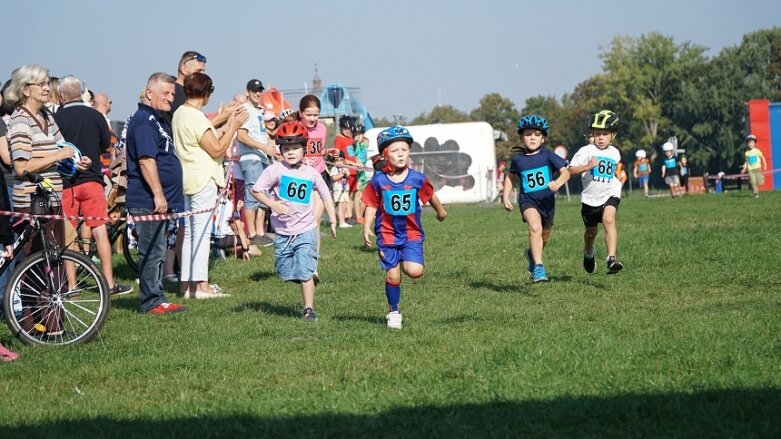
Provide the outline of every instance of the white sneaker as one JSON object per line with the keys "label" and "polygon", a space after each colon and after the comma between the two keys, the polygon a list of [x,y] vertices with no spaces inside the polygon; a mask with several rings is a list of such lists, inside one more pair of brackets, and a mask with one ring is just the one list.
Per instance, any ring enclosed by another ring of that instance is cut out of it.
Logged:
{"label": "white sneaker", "polygon": [[350,228],[353,226],[345,222],[342,223],[340,223],[338,227],[341,228]]}
{"label": "white sneaker", "polygon": [[200,291],[185,291],[183,295],[183,299],[194,299],[201,300],[217,298],[230,297],[230,294],[216,291],[212,292]]}
{"label": "white sneaker", "polygon": [[386,315],[387,327],[393,329],[402,329],[402,315],[397,311],[390,313]]}

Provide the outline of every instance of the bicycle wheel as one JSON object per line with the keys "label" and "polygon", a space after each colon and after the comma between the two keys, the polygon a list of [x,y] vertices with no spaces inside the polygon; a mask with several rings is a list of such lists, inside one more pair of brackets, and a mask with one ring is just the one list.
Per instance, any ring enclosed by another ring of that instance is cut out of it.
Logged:
{"label": "bicycle wheel", "polygon": [[[110,308],[110,295],[106,281],[99,269],[85,255],[69,250],[64,250],[60,259],[52,262],[51,271],[47,270],[47,266],[44,252],[38,252],[28,257],[12,272],[5,290],[4,303],[6,322],[12,333],[27,345],[65,345],[88,342],[96,336],[107,319]],[[72,263],[73,269],[65,268]]]}
{"label": "bicycle wheel", "polygon": [[139,273],[139,262],[140,258],[136,241],[129,235],[136,232],[127,224],[122,231],[122,241],[124,257],[129,267],[137,274]]}

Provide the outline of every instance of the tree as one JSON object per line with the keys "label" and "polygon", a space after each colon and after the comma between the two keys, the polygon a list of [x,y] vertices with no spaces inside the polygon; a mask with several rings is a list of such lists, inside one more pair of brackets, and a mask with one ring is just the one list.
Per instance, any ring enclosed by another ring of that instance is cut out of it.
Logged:
{"label": "tree", "polygon": [[410,123],[410,125],[417,125],[441,123],[448,123],[467,122],[471,120],[468,114],[450,105],[443,106],[435,106],[429,114],[423,113],[413,119]]}
{"label": "tree", "polygon": [[505,159],[510,157],[510,151],[513,143],[517,143],[516,130],[517,121],[520,119],[520,115],[513,102],[497,93],[485,94],[481,99],[477,108],[473,109],[470,115],[471,119],[475,121],[484,121],[488,123],[496,130],[501,131],[507,135],[507,140],[498,140],[495,142],[496,154],[499,159]]}

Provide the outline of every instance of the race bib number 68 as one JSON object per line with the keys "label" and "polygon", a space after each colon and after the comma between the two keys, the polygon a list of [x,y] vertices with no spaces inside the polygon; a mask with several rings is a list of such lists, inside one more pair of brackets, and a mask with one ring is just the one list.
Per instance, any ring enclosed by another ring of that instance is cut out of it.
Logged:
{"label": "race bib number 68", "polygon": [[279,198],[294,203],[308,205],[311,200],[312,190],[314,183],[312,180],[301,179],[282,175],[280,182]]}

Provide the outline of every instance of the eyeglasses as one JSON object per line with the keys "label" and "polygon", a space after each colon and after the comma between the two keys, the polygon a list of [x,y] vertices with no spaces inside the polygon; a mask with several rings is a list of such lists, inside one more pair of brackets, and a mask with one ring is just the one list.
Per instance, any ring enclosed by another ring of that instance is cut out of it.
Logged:
{"label": "eyeglasses", "polygon": [[197,60],[198,62],[205,63],[207,62],[207,58],[204,56],[200,54],[196,54],[187,60],[188,61],[193,60]]}
{"label": "eyeglasses", "polygon": [[42,88],[46,87],[50,87],[50,83],[49,80],[44,81],[39,83],[28,83],[25,85],[30,86],[34,86],[32,85],[38,86]]}

